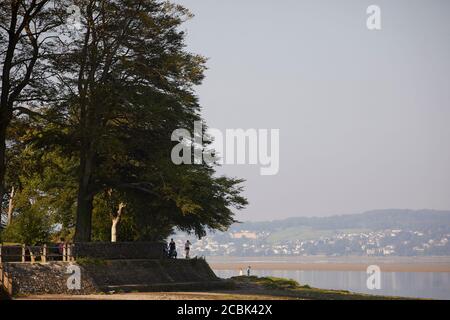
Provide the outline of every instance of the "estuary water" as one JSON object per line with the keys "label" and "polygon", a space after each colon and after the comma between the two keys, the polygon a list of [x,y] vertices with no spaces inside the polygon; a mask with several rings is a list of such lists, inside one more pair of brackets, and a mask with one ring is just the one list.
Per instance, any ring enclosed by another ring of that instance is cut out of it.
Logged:
{"label": "estuary water", "polygon": [[[354,292],[376,295],[396,296],[418,298],[426,298],[450,300],[450,272],[406,272],[402,271],[388,272],[381,272],[380,277],[380,289],[374,289],[372,290],[367,287],[367,280],[369,276],[365,271],[348,271],[342,270],[338,271],[328,270],[323,270],[323,267],[318,270],[291,270],[292,268],[284,268],[282,267],[293,260],[287,261],[281,260],[276,266],[266,270],[262,267],[252,269],[252,275],[263,276],[272,276],[293,279],[303,285],[308,285],[312,287],[327,289],[346,290]],[[239,275],[239,270],[219,268],[215,269],[213,264],[213,269],[217,276],[223,278],[227,278]],[[250,265],[257,262],[246,259],[242,259],[243,265]],[[260,264],[266,259],[258,258]],[[273,262],[277,260],[271,258],[266,260]],[[231,260],[239,261],[240,259],[236,258]],[[443,264],[447,264],[446,260]],[[244,272],[246,268],[242,268]]]}

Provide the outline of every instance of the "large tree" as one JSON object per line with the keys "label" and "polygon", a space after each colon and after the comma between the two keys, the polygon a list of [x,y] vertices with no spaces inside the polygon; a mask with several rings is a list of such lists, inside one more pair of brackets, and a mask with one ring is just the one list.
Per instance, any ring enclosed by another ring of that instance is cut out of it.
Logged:
{"label": "large tree", "polygon": [[[77,149],[79,160],[78,188],[75,241],[87,241],[91,240],[92,216],[95,196],[111,189],[127,194],[139,192],[147,197],[148,203],[162,196],[162,184],[174,170],[170,169],[170,150],[173,144],[169,139],[173,130],[193,126],[194,121],[200,120],[200,107],[193,89],[204,77],[205,59],[186,50],[184,41],[185,35],[181,28],[182,23],[191,16],[188,10],[178,5],[152,0],[128,0],[106,1],[82,0],[76,2],[80,9],[80,30],[67,46],[68,52],[55,56],[53,67],[59,70],[60,80],[60,94],[65,95],[65,102],[54,106],[67,125],[66,130]],[[213,188],[215,182],[212,168],[200,167],[191,170],[190,175],[195,175],[200,170],[204,170],[204,175],[196,175],[200,179],[207,179]],[[200,230],[198,225],[179,220],[194,228]],[[183,180],[174,178],[172,188]],[[171,200],[182,204],[182,198],[174,200],[173,195]],[[223,226],[231,223],[233,219],[229,218]],[[207,214],[214,215],[211,207]],[[241,182],[236,180],[233,186]]]}
{"label": "large tree", "polygon": [[0,5],[0,111],[0,200],[3,201],[5,190],[5,177],[7,168],[6,157],[6,151],[8,142],[7,132],[12,120],[24,114],[34,117],[37,115],[36,110],[42,101],[46,100],[51,87],[48,80],[51,75],[46,64],[46,56],[51,51],[57,37],[54,32],[61,23],[57,13],[62,9],[57,1],[43,0],[1,0]]}
{"label": "large tree", "polygon": [[[33,222],[42,225],[34,231],[46,230],[49,223],[62,228],[62,233],[68,234],[75,228],[75,241],[106,240],[151,240],[164,238],[176,228],[203,236],[208,228],[225,230],[233,221],[233,208],[240,209],[248,203],[241,195],[241,180],[216,176],[213,165],[205,164],[178,166],[172,163],[170,155],[175,142],[171,141],[172,131],[181,128],[192,128],[195,121],[201,121],[200,107],[193,88],[202,82],[205,68],[205,58],[186,51],[181,24],[192,15],[184,7],[154,0],[75,0],[79,10],[79,28],[70,30],[62,27],[40,52],[34,65],[35,76],[24,89],[28,95],[13,102],[13,116],[9,122],[7,152],[10,170],[7,179],[9,185],[14,188],[14,198],[11,203],[13,222],[7,233],[9,237],[18,232],[23,239],[23,223]],[[53,16],[55,29],[61,21],[68,21],[66,10],[55,10]],[[201,152],[207,145],[194,146]]]}

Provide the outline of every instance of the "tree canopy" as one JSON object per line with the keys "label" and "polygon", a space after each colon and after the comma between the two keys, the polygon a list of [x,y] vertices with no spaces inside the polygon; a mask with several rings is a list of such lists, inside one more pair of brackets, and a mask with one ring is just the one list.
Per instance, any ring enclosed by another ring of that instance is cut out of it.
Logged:
{"label": "tree canopy", "polygon": [[[55,236],[74,237],[75,241],[157,240],[165,238],[177,228],[203,237],[208,229],[226,230],[234,221],[234,211],[244,208],[248,201],[242,196],[242,179],[218,177],[212,164],[178,165],[172,163],[170,155],[175,142],[171,141],[171,133],[178,128],[192,128],[194,121],[202,121],[201,110],[194,88],[203,81],[206,59],[187,50],[181,25],[193,16],[186,8],[166,2],[151,0],[122,0],[108,1],[74,0],[77,9],[77,28],[66,24],[72,13],[67,11],[68,2],[45,1],[25,23],[24,32],[48,24],[42,35],[45,46],[39,47],[33,69],[23,67],[33,75],[23,88],[27,99],[13,99],[6,122],[2,104],[2,123],[5,133],[0,139],[4,144],[4,175],[0,177],[3,220],[3,240],[26,242],[44,242]],[[40,1],[6,1],[0,9],[7,14],[0,21],[0,26],[4,31],[12,23],[15,7],[32,8]],[[21,56],[33,58],[33,40],[28,38],[32,45],[13,52],[15,62]],[[8,50],[11,40],[4,36],[0,41],[0,51]],[[0,54],[4,71],[9,57]],[[208,141],[191,148],[207,149]],[[2,85],[2,93],[12,91]]]}

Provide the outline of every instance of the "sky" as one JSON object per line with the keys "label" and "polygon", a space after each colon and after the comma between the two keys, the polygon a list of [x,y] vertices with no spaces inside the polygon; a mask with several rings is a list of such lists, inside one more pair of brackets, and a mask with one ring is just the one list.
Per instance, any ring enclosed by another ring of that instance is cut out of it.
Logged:
{"label": "sky", "polygon": [[[355,213],[384,208],[433,209],[450,210],[450,1],[446,0],[339,0],[176,0],[192,11],[195,17],[186,24],[188,50],[206,56],[208,60],[205,81],[196,90],[203,108],[203,115],[209,127],[220,129],[280,129],[280,162],[278,175],[262,176],[258,165],[222,165],[218,173],[245,178],[245,195],[251,204],[236,216],[241,221],[269,220],[300,216],[318,216]],[[373,3],[381,8],[381,30],[368,30],[366,8]]]}

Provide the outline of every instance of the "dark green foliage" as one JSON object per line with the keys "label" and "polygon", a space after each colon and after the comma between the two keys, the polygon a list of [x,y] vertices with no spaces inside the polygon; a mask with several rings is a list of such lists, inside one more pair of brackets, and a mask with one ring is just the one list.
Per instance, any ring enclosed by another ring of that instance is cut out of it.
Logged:
{"label": "dark green foliage", "polygon": [[28,208],[22,208],[21,214],[17,218],[13,220],[11,224],[4,229],[2,236],[2,240],[6,242],[21,243],[25,243],[30,245],[34,245],[46,243],[51,240],[51,218],[43,211],[30,205]]}
{"label": "dark green foliage", "polygon": [[[181,6],[159,1],[120,0],[114,1],[77,0],[76,5],[80,7],[82,28],[77,32],[70,33],[62,27],[58,29],[59,44],[46,46],[45,71],[57,75],[49,78],[45,86],[29,83],[40,105],[33,113],[27,112],[12,120],[8,130],[9,142],[7,150],[8,172],[5,179],[7,188],[15,187],[13,223],[6,233],[11,238],[12,230],[24,237],[18,223],[36,214],[36,222],[46,229],[46,237],[61,235],[79,241],[110,241],[112,220],[118,220],[117,233],[119,241],[150,240],[164,239],[177,228],[203,237],[208,229],[226,230],[234,221],[232,211],[242,209],[248,202],[241,196],[243,180],[216,176],[214,168],[208,165],[175,166],[171,161],[170,155],[172,147],[171,134],[177,128],[192,128],[193,122],[201,120],[200,107],[193,88],[203,80],[206,59],[185,49],[185,34],[181,29],[183,22],[191,17],[189,11]],[[67,21],[67,11],[54,9],[54,21]],[[27,241],[43,241],[44,236],[40,235]],[[35,199],[25,206],[32,194]]]}

